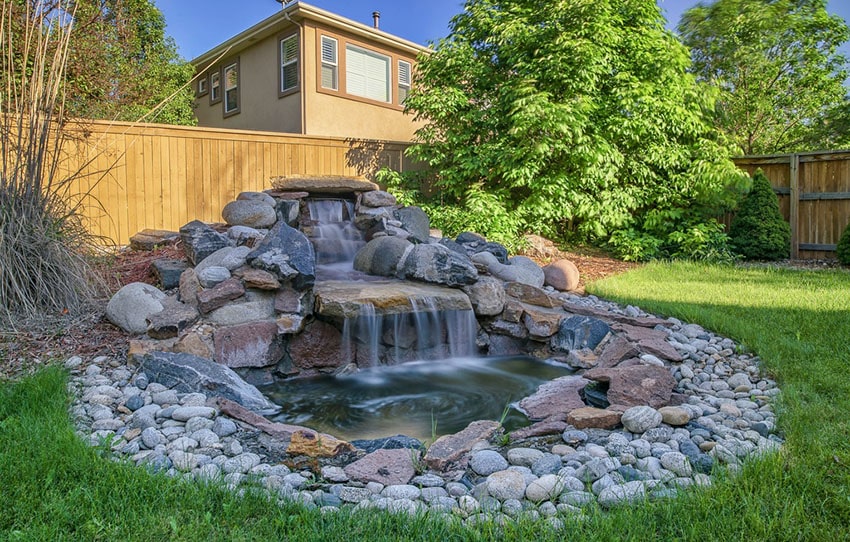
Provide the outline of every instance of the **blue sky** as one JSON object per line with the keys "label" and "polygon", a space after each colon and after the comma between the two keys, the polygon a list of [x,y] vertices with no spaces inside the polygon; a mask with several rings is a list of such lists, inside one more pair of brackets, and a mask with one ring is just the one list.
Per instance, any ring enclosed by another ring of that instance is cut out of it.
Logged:
{"label": "blue sky", "polygon": [[[183,58],[190,60],[281,9],[280,4],[274,0],[243,0],[239,2],[232,0],[153,0],[165,16],[168,34],[173,37]],[[381,11],[381,29],[414,42],[425,44],[448,35],[448,22],[452,16],[462,11],[463,0],[312,0],[307,3],[365,24],[372,25],[372,11]],[[668,27],[674,27],[683,11],[696,4],[698,0],[657,0],[669,22]],[[850,21],[850,0],[829,0],[828,10]],[[850,48],[844,46],[845,54],[850,55]]]}

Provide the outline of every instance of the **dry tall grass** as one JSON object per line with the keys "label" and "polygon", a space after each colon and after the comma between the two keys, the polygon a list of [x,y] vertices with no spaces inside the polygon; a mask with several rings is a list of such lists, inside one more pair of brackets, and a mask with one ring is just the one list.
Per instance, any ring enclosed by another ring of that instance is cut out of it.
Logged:
{"label": "dry tall grass", "polygon": [[60,315],[76,316],[85,312],[100,291],[97,275],[90,266],[89,258],[95,246],[78,213],[83,197],[70,191],[74,176],[59,175],[59,166],[66,137],[63,133],[64,109],[63,86],[74,12],[60,9],[47,14],[40,1],[22,3],[4,2],[0,15],[0,161],[0,329],[16,329],[27,323],[48,321]]}

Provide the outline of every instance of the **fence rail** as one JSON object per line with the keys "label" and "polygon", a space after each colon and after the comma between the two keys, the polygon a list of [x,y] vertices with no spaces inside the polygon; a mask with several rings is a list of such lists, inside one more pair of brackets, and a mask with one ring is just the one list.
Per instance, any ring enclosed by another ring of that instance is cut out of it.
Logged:
{"label": "fence rail", "polygon": [[270,188],[270,177],[298,174],[371,176],[384,165],[401,171],[413,166],[403,155],[406,143],[347,139],[249,131],[235,131],[205,128],[89,121],[68,127],[69,142],[65,146],[61,169],[62,174],[80,172],[71,189],[74,194],[88,194],[83,199],[83,213],[91,232],[120,245],[128,244],[130,236],[145,228],[173,230],[194,219],[210,222],[221,221],[221,209],[243,191],[259,191]]}
{"label": "fence rail", "polygon": [[830,151],[776,155],[750,156],[735,159],[736,166],[752,174],[761,167],[779,197],[780,208],[786,221],[791,224],[791,256],[795,259],[817,259],[834,257],[837,243],[844,229],[850,221],[850,151]]}

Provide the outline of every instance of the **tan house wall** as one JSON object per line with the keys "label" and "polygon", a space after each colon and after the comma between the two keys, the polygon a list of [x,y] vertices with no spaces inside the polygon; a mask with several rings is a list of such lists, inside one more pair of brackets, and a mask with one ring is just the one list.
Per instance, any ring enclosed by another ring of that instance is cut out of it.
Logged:
{"label": "tan house wall", "polygon": [[[265,38],[248,48],[229,55],[220,62],[216,63],[209,71],[221,70],[238,58],[239,63],[239,91],[240,95],[239,113],[225,116],[222,102],[210,104],[209,94],[197,98],[195,111],[199,126],[232,129],[248,129],[252,130],[297,133],[301,133],[301,101],[299,92],[292,93],[280,98],[278,90],[279,80],[278,39],[294,32],[298,29],[292,26],[291,30]],[[222,85],[222,96],[225,89]]]}

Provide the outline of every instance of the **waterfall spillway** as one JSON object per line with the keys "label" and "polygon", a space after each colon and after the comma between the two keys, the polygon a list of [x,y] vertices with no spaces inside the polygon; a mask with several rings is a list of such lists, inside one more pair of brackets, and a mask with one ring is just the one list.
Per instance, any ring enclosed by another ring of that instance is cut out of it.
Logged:
{"label": "waterfall spillway", "polygon": [[344,277],[353,273],[353,262],[355,254],[365,243],[362,233],[353,224],[354,206],[352,202],[344,199],[311,199],[306,201],[309,223],[309,236],[315,248],[317,260],[317,272],[320,277]]}

